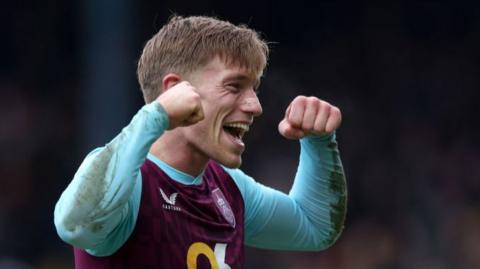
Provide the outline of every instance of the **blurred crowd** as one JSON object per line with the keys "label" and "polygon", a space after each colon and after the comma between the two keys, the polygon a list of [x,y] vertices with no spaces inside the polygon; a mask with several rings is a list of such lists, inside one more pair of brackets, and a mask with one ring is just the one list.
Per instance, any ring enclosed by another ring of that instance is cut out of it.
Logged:
{"label": "blurred crowd", "polygon": [[[480,156],[478,115],[480,55],[480,7],[434,3],[430,2],[386,7],[372,5],[345,7],[339,4],[317,4],[316,9],[278,4],[276,13],[263,4],[252,15],[243,9],[229,11],[221,5],[216,14],[237,23],[248,23],[273,41],[271,60],[260,90],[264,112],[247,135],[247,148],[242,169],[265,184],[288,192],[298,160],[298,143],[282,139],[277,133],[277,126],[290,100],[299,94],[318,96],[340,107],[343,113],[343,124],[337,134],[348,184],[349,209],[343,234],[335,245],[321,253],[301,253],[248,249],[246,268],[331,269],[480,269]],[[73,3],[37,4],[32,2],[32,7],[13,4],[0,12],[0,23],[6,28],[0,43],[0,263],[0,269],[73,268],[73,259],[70,247],[60,241],[53,226],[53,207],[62,190],[66,187],[84,156],[94,145],[87,147],[81,137],[83,112],[84,62],[82,58],[82,16]],[[142,45],[167,18],[169,13],[157,6],[144,4],[135,9],[139,17],[133,46],[139,54]],[[135,78],[135,58],[125,59],[131,69],[132,92],[139,96],[126,107],[132,115],[142,104]],[[217,6],[200,9],[197,4],[183,12],[179,5],[173,10],[181,14],[210,14]]]}

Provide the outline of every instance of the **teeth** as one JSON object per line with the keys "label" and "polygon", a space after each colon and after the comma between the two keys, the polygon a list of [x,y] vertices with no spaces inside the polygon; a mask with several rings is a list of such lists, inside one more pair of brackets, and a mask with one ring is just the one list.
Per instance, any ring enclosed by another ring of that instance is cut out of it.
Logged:
{"label": "teeth", "polygon": [[226,127],[237,128],[241,129],[246,132],[249,131],[249,126],[248,124],[238,123],[228,123],[224,125]]}

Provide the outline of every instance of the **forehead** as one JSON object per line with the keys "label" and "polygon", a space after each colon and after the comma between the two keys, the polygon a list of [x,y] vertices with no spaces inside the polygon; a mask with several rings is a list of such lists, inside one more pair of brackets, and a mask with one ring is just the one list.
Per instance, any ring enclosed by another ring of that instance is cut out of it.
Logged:
{"label": "forehead", "polygon": [[256,72],[247,68],[243,67],[239,64],[233,61],[228,62],[224,60],[219,57],[216,57],[213,59],[200,69],[199,71],[210,77],[214,77],[218,79],[225,80],[236,80],[255,83],[258,84],[262,75],[262,70]]}

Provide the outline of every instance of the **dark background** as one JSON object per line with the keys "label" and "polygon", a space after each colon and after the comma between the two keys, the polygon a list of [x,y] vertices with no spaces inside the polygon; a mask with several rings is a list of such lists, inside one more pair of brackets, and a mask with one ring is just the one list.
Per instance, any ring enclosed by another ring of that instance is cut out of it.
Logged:
{"label": "dark background", "polygon": [[478,108],[480,76],[480,4],[436,2],[432,1],[398,2],[380,5],[364,2],[353,3],[330,1],[306,4],[299,1],[155,1],[112,0],[58,1],[12,1],[2,4],[0,14],[0,268],[73,268],[71,249],[57,237],[53,223],[53,209],[57,199],[72,177],[83,158],[92,148],[103,145],[124,127],[143,103],[135,75],[137,60],[145,43],[174,12],[181,15],[214,15],[237,24],[244,23],[261,32],[273,44],[270,63],[261,87],[260,99],[265,110],[248,135],[243,170],[268,185],[288,192],[297,165],[298,143],[283,139],[277,132],[277,126],[288,103],[298,94],[318,96],[340,107],[345,120],[337,133],[349,188],[349,209],[344,234],[333,247],[321,253],[297,253],[247,249],[247,268],[412,269],[480,268],[480,161]]}

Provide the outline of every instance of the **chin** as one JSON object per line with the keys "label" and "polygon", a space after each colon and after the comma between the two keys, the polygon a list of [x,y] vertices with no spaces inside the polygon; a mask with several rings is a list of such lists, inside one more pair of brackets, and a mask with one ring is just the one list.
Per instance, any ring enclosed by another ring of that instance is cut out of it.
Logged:
{"label": "chin", "polygon": [[241,166],[242,162],[242,160],[240,156],[238,158],[232,159],[226,159],[226,158],[222,160],[215,160],[219,163],[226,167],[233,169],[239,168]]}

